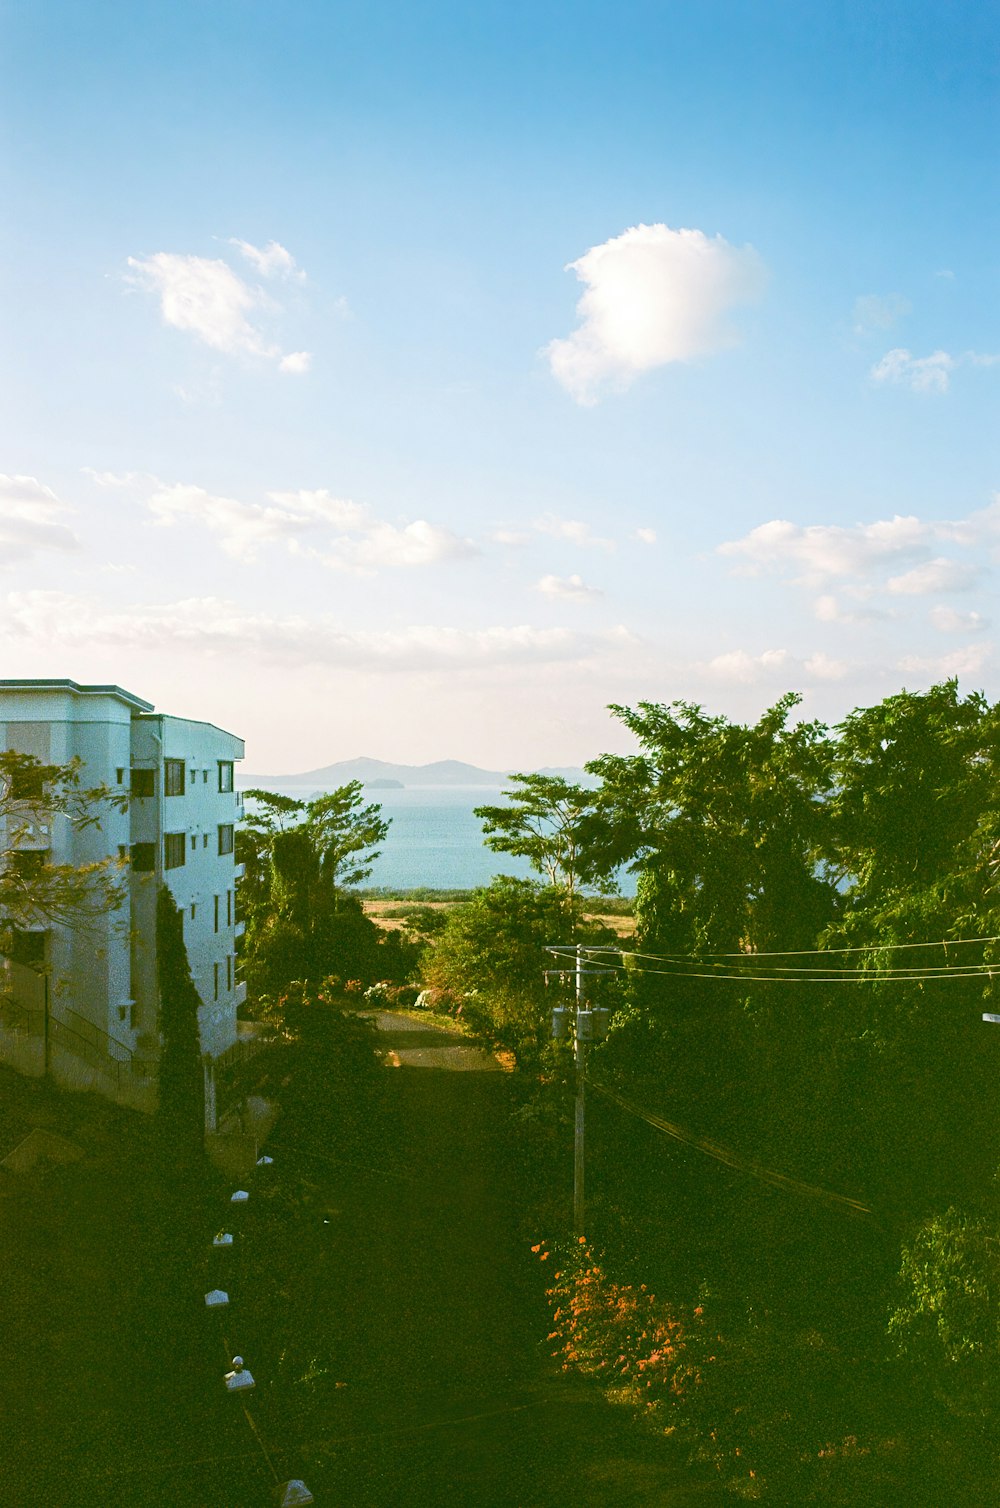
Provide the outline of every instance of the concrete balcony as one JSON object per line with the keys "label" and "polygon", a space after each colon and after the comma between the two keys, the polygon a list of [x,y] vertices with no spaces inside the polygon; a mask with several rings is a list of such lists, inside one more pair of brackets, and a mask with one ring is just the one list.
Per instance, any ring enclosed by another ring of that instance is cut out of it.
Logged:
{"label": "concrete balcony", "polygon": [[237,1008],[241,1007],[245,1003],[247,994],[247,986],[245,981],[237,981],[235,988],[235,1000]]}
{"label": "concrete balcony", "polygon": [[234,878],[238,881],[242,879],[245,875],[245,865],[242,863],[237,863],[234,868]]}
{"label": "concrete balcony", "polygon": [[244,920],[239,920],[235,923],[234,932],[234,938],[239,939],[244,936],[246,928],[246,924]]}

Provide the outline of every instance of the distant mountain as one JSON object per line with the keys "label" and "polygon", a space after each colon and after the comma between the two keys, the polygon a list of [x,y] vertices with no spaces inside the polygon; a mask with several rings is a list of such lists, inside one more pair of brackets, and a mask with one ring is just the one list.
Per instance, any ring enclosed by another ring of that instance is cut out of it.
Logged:
{"label": "distant mountain", "polygon": [[[478,786],[495,789],[508,783],[510,772],[488,770],[456,760],[444,760],[422,765],[395,764],[368,757],[361,757],[297,774],[271,775],[255,775],[239,772],[237,782],[240,788],[253,787],[281,790],[288,788],[334,789],[356,779],[374,787],[376,782],[395,781],[406,787],[437,786]],[[539,772],[589,786],[597,783],[581,769],[572,767],[550,767]]]}

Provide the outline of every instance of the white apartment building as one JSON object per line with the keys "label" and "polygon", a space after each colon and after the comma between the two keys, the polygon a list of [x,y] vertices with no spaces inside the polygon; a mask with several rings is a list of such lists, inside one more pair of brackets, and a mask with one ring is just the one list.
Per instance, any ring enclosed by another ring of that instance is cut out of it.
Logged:
{"label": "white apartment building", "polygon": [[[233,778],[235,762],[244,756],[243,740],[210,724],[157,713],[151,704],[114,685],[80,685],[70,680],[0,680],[0,748],[35,756],[43,763],[62,764],[79,757],[81,787],[105,786],[129,796],[127,810],[105,809],[99,826],[76,830],[65,817],[20,838],[19,846],[42,851],[50,862],[79,865],[110,858],[120,862],[127,879],[125,899],[118,910],[74,926],[53,926],[41,918],[26,924],[20,962],[8,962],[0,982],[0,1057],[27,1074],[46,1074],[69,1087],[94,1089],[140,1109],[155,1109],[159,1037],[155,915],[158,886],[166,884],[183,914],[188,960],[200,998],[199,1023],[206,1082],[206,1125],[211,1132],[216,1122],[215,1068],[237,1043],[237,1008],[245,989],[235,977],[237,943],[235,827],[243,811]],[[0,831],[0,854],[8,846]]]}

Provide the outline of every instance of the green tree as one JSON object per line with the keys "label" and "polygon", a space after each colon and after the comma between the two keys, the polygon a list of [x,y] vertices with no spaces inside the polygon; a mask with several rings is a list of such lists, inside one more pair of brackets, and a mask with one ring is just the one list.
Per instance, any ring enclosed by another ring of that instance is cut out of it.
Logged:
{"label": "green tree", "polygon": [[363,782],[356,780],[309,801],[306,808],[306,827],[318,857],[322,877],[327,887],[334,892],[341,887],[357,885],[369,876],[374,861],[379,855],[378,847],[387,837],[391,819],[383,819],[379,803],[363,804]]}
{"label": "green tree", "polygon": [[789,692],[751,726],[740,726],[686,702],[611,708],[637,738],[642,752],[632,756],[603,756],[586,767],[603,780],[602,804],[613,859],[641,875],[655,874],[655,884],[647,884],[640,913],[645,941],[670,939],[682,951],[728,952],[809,946],[835,906],[835,886],[819,872],[825,850],[827,794],[830,788],[832,752],[826,728],[815,721],[789,725],[789,716],[801,698]]}
{"label": "green tree", "polygon": [[426,951],[422,972],[426,983],[464,998],[464,1013],[489,1041],[513,1052],[521,1065],[533,1064],[549,1034],[548,1005],[544,976],[549,960],[544,945],[561,940],[566,925],[564,905],[558,892],[537,882],[499,876],[487,887],[475,891],[470,901],[450,910],[444,927],[434,946]]}
{"label": "green tree", "polygon": [[80,865],[50,863],[46,850],[32,849],[32,834],[65,823],[78,832],[99,825],[108,811],[126,809],[127,797],[104,786],[84,787],[81,780],[82,762],[77,758],[62,764],[45,764],[32,757],[12,751],[0,751],[0,833],[4,834],[0,854],[0,956],[17,954],[22,929],[47,925],[78,927],[119,907],[127,887],[119,861],[111,859]]}
{"label": "green tree", "polygon": [[606,826],[602,820],[596,793],[556,776],[528,773],[511,775],[512,788],[503,793],[509,798],[505,804],[477,806],[474,814],[482,820],[486,845],[494,851],[527,858],[533,869],[572,902],[580,885],[609,879],[601,863],[607,844]]}
{"label": "green tree", "polygon": [[160,1054],[158,1115],[164,1152],[182,1160],[194,1158],[203,1148],[205,1111],[203,1070],[198,1014],[201,1001],[191,976],[183,930],[183,916],[166,885],[160,887],[157,898],[156,924],[159,1003]]}

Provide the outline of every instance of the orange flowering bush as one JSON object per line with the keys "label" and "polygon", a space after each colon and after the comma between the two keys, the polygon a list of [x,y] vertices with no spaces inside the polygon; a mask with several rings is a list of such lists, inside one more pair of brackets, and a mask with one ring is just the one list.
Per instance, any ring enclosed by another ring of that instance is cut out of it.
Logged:
{"label": "orange flowering bush", "polygon": [[[551,1285],[547,1290],[554,1326],[548,1340],[557,1343],[553,1355],[561,1359],[564,1370],[574,1369],[599,1379],[604,1387],[645,1413],[673,1414],[702,1378],[689,1350],[690,1329],[700,1324],[700,1309],[685,1324],[671,1305],[648,1292],[645,1285],[616,1283],[606,1272],[584,1239],[550,1251],[543,1242],[532,1248],[541,1261],[553,1261]],[[676,1427],[673,1417],[664,1427]]]}

